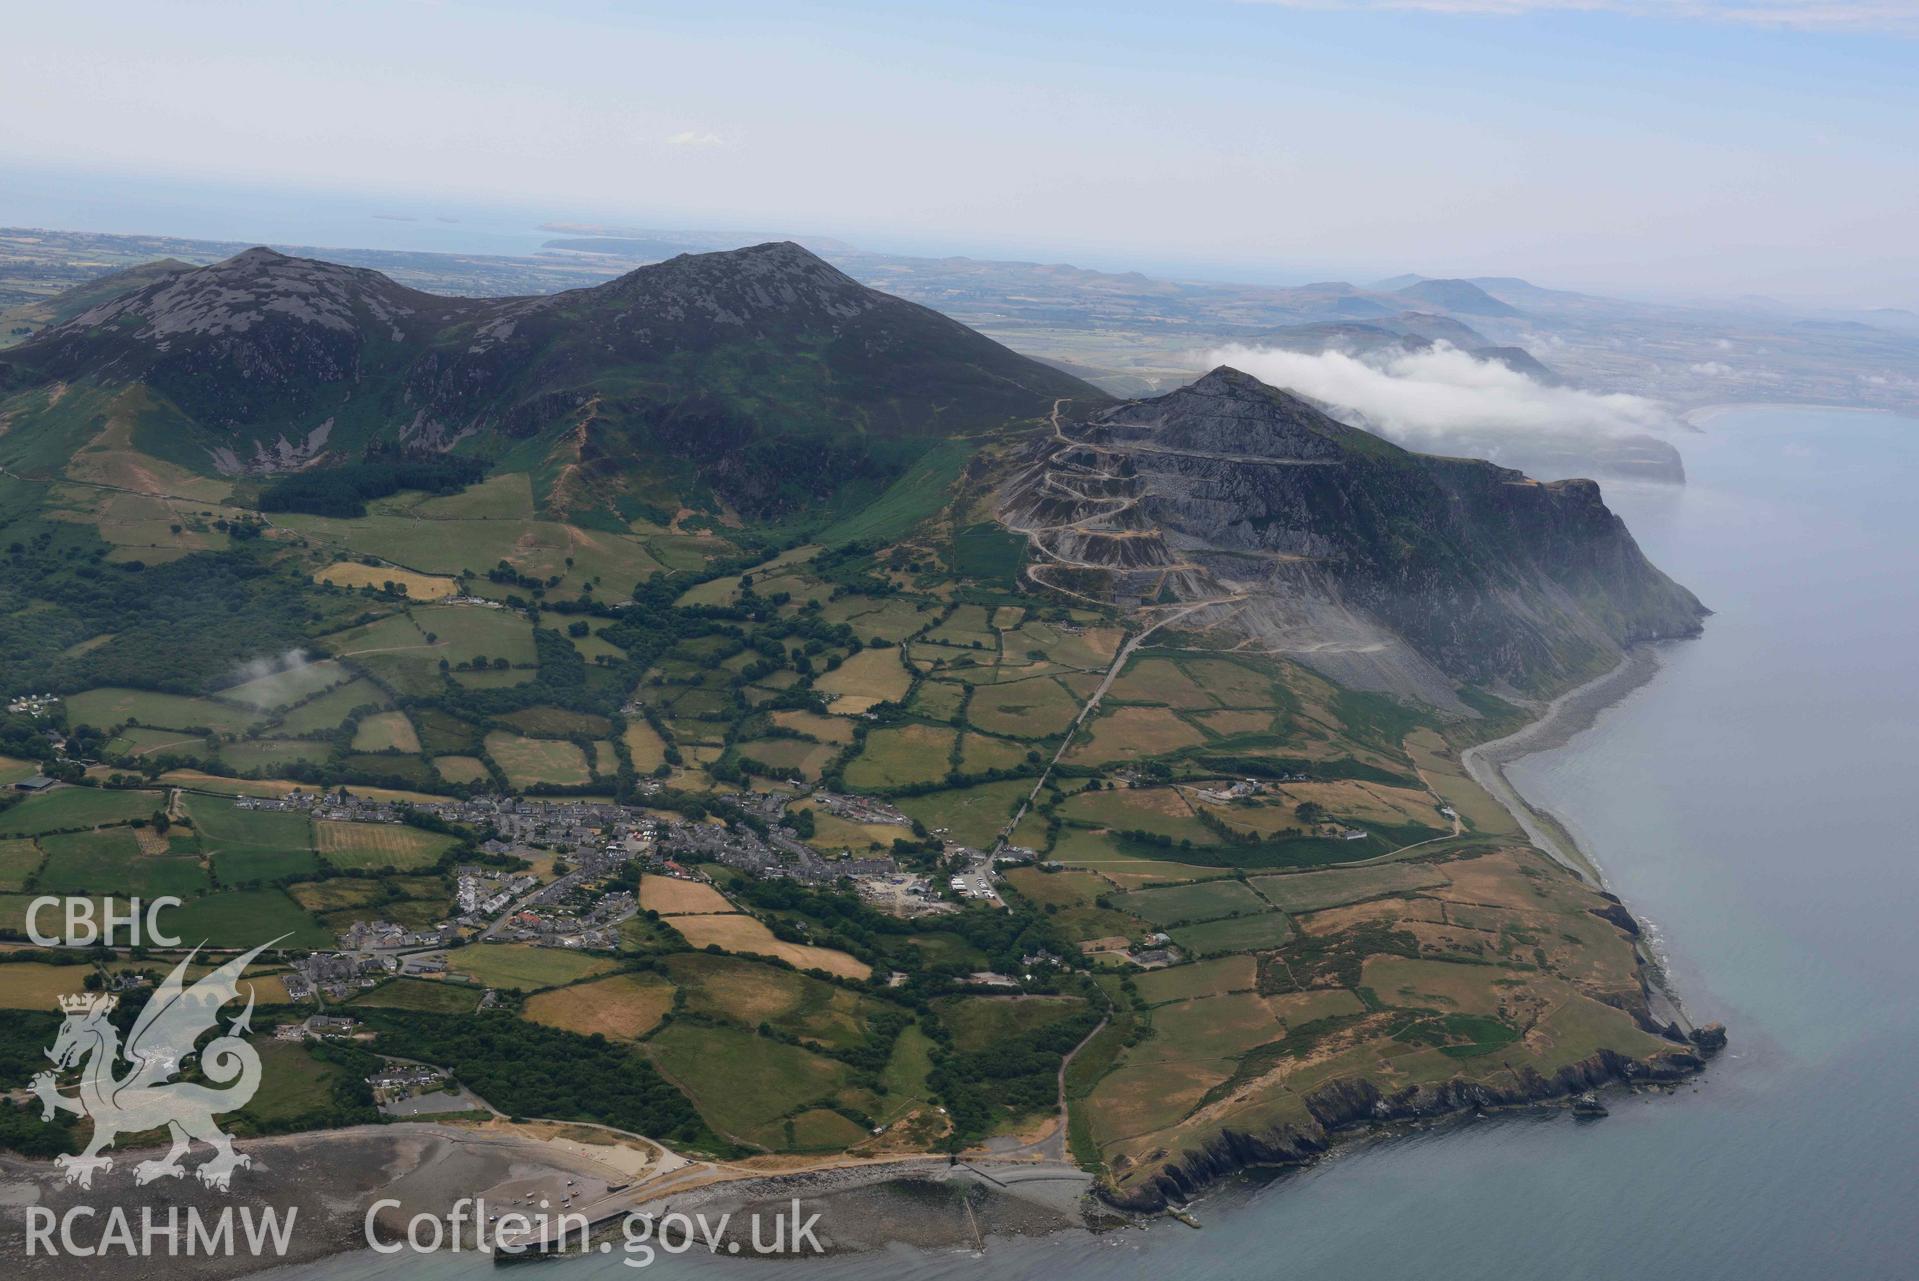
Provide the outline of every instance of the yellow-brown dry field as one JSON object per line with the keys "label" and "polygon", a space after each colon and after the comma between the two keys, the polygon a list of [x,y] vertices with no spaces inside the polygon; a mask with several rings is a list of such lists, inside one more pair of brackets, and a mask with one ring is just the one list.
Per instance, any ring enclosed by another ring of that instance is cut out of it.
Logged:
{"label": "yellow-brown dry field", "polygon": [[734,911],[734,905],[710,884],[667,876],[650,874],[642,876],[639,892],[640,907],[669,916],[692,914],[726,914]]}
{"label": "yellow-brown dry field", "polygon": [[752,917],[737,913],[674,917],[671,924],[695,949],[716,945],[728,952],[773,956],[787,961],[800,969],[818,969],[842,978],[863,979],[871,975],[870,967],[845,953],[820,947],[788,943],[778,939],[764,924]]}
{"label": "yellow-brown dry field", "polygon": [[862,650],[846,659],[839,668],[820,677],[814,683],[814,689],[833,697],[828,709],[835,714],[850,715],[865,712],[881,701],[896,701],[904,697],[910,688],[911,676],[901,662],[901,651],[895,647]]}
{"label": "yellow-brown dry field", "polygon": [[652,1030],[672,1007],[675,988],[669,981],[651,973],[621,973],[602,979],[546,991],[527,999],[524,1016],[535,1022],[585,1035],[596,1034],[619,1039],[634,1039]]}
{"label": "yellow-brown dry field", "polygon": [[393,566],[370,566],[354,561],[339,561],[316,572],[314,577],[317,582],[353,589],[371,586],[378,589],[388,582],[405,586],[407,596],[414,600],[438,600],[456,595],[459,587],[453,578],[426,574]]}

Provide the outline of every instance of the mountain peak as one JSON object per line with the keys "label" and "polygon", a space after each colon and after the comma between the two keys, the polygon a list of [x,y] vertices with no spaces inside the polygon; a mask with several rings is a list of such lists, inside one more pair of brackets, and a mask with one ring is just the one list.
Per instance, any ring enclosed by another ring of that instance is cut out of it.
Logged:
{"label": "mountain peak", "polygon": [[1431,304],[1449,312],[1478,316],[1515,317],[1523,314],[1515,308],[1499,300],[1469,280],[1459,279],[1425,279],[1393,291],[1399,296]]}

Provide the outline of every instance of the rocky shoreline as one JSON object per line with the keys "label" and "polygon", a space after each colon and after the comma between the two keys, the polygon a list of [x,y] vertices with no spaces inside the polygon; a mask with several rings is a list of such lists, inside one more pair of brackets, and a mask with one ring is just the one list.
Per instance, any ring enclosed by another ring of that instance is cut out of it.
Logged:
{"label": "rocky shoreline", "polygon": [[1306,1098],[1316,1122],[1309,1128],[1287,1126],[1261,1134],[1225,1131],[1161,1169],[1153,1181],[1123,1195],[1102,1184],[1098,1194],[1116,1208],[1139,1213],[1164,1212],[1226,1178],[1259,1167],[1296,1167],[1312,1164],[1342,1143],[1380,1137],[1402,1123],[1440,1120],[1489,1111],[1553,1104],[1611,1086],[1673,1085],[1704,1070],[1707,1057],[1724,1044],[1724,1031],[1715,1026],[1696,1033],[1692,1049],[1678,1048],[1643,1062],[1603,1050],[1550,1076],[1528,1071],[1513,1088],[1498,1089],[1481,1082],[1458,1080],[1415,1088],[1387,1097],[1366,1079],[1335,1082]]}
{"label": "rocky shoreline", "polygon": [[[1674,1042],[1674,1049],[1640,1060],[1604,1050],[1548,1076],[1526,1068],[1515,1085],[1506,1088],[1460,1079],[1385,1095],[1366,1079],[1333,1082],[1305,1099],[1314,1122],[1307,1127],[1289,1125],[1263,1133],[1224,1131],[1163,1167],[1152,1181],[1123,1193],[1103,1182],[1097,1192],[1108,1204],[1131,1212],[1161,1213],[1225,1178],[1258,1167],[1297,1167],[1315,1162],[1341,1143],[1382,1136],[1396,1126],[1501,1109],[1552,1106],[1607,1087],[1671,1086],[1704,1070],[1707,1060],[1726,1045],[1726,1030],[1717,1023],[1690,1029],[1664,985],[1662,968],[1641,942],[1639,951],[1648,1004],[1632,1014],[1642,1026]],[[1522,756],[1559,747],[1593,724],[1598,715],[1650,680],[1660,669],[1655,648],[1645,644],[1632,647],[1612,670],[1553,699],[1540,716],[1512,734],[1460,753],[1469,774],[1514,816],[1530,840],[1614,902],[1605,917],[1638,938],[1640,927],[1617,897],[1603,891],[1603,875],[1556,819],[1528,803],[1506,778],[1503,767]]]}

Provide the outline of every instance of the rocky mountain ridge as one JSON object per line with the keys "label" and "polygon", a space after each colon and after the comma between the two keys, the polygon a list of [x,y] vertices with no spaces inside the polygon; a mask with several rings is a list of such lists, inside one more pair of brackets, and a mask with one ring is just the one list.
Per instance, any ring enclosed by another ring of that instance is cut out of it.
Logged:
{"label": "rocky mountain ridge", "polygon": [[1182,390],[1064,420],[1014,462],[998,492],[1000,520],[1030,540],[1033,583],[1138,610],[1192,606],[1181,625],[1230,636],[1235,645],[1291,657],[1350,687],[1388,692],[1465,714],[1457,689],[1468,683],[1531,697],[1612,665],[1624,647],[1641,640],[1694,634],[1705,611],[1695,598],[1649,564],[1591,480],[1541,483],[1487,462],[1417,455],[1330,417],[1305,400],[1224,366]]}

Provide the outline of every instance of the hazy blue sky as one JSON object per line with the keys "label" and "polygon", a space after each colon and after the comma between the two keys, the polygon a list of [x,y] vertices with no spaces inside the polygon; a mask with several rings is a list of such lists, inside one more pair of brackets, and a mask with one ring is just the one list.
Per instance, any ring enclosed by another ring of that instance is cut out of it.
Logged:
{"label": "hazy blue sky", "polygon": [[0,221],[373,246],[526,247],[544,218],[830,234],[876,248],[1034,257],[1251,278],[1494,273],[1635,293],[1735,292],[1919,306],[1919,0],[1302,0],[1156,3],[411,3],[286,5],[97,0],[84,6],[7,3],[0,47]]}

